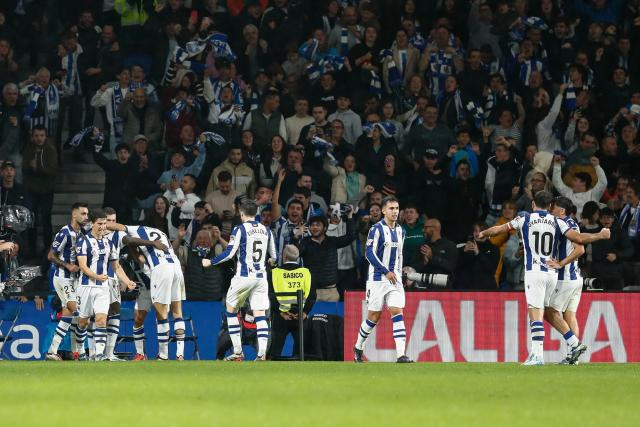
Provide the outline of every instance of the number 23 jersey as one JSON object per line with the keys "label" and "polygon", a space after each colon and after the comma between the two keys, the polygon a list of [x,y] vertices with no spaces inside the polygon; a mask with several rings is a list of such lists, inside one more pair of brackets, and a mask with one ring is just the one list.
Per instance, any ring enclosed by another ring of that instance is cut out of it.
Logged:
{"label": "number 23 jersey", "polygon": [[570,228],[565,221],[554,216],[550,213],[546,211],[535,211],[531,213],[526,212],[522,213],[509,222],[509,228],[519,231],[521,235],[523,243],[525,271],[547,272],[556,273],[555,271],[547,267],[546,261],[551,258],[557,259],[558,253],[558,248],[562,237]]}

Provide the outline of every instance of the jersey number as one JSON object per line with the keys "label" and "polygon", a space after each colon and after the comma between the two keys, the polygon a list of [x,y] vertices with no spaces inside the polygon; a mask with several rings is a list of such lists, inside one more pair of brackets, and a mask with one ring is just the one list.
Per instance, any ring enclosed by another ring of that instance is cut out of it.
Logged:
{"label": "jersey number", "polygon": [[159,233],[157,232],[150,232],[149,235],[152,241],[156,241],[161,240],[161,237]]}
{"label": "jersey number", "polygon": [[256,263],[260,262],[263,256],[263,251],[261,247],[260,246],[260,242],[256,240],[253,243],[252,253],[253,252],[252,258],[254,262],[255,263]]}
{"label": "jersey number", "polygon": [[534,241],[536,254],[537,252],[545,256],[550,256],[552,252],[553,237],[552,233],[548,232],[541,233],[535,230],[532,234],[533,234],[535,242]]}

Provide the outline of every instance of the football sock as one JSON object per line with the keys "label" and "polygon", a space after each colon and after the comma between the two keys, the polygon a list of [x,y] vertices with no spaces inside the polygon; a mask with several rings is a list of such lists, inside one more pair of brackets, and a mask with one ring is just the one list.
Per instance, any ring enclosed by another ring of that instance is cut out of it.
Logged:
{"label": "football sock", "polygon": [[72,318],[67,316],[61,317],[55,330],[55,334],[54,335],[48,352],[52,354],[57,353],[60,344],[64,338],[68,331],[71,325]]}
{"label": "football sock", "polygon": [[266,354],[269,337],[269,327],[266,316],[256,316],[255,320],[257,328],[258,352],[257,357],[262,357]]}
{"label": "football sock", "polygon": [[236,355],[242,353],[241,331],[241,327],[236,313],[226,312],[228,331],[231,340],[233,345],[233,350]]}
{"label": "football sock", "polygon": [[157,333],[159,349],[158,356],[163,359],[168,359],[169,328],[170,330],[168,318],[163,320],[157,320]]}
{"label": "football sock", "polygon": [[137,354],[141,354],[144,355],[144,345],[145,335],[144,326],[142,326],[138,328],[134,327],[133,330],[133,338],[136,351]]}
{"label": "football sock", "polygon": [[396,347],[396,352],[398,358],[405,355],[406,336],[406,332],[402,314],[397,314],[391,318],[393,323],[393,335]]}
{"label": "football sock", "polygon": [[370,334],[373,330],[377,324],[366,318],[362,323],[359,332],[357,340],[355,346],[358,350],[362,350],[365,342]]}
{"label": "football sock", "polygon": [[567,344],[568,348],[568,353],[570,354],[573,348],[577,347],[579,343],[579,340],[571,330],[568,331],[568,332],[563,335]]}
{"label": "football sock", "polygon": [[76,328],[76,342],[77,348],[80,354],[85,354],[85,342],[87,335],[87,330],[86,328],[82,328],[78,325]]}
{"label": "football sock", "polygon": [[95,344],[95,356],[104,356],[104,354],[106,343],[107,328],[103,327],[97,327],[94,332]]}
{"label": "football sock", "polygon": [[89,357],[91,357],[95,356],[96,352],[95,351],[95,341],[94,337],[95,325],[94,321],[90,321],[87,328],[87,337],[88,343]]}
{"label": "football sock", "polygon": [[543,359],[543,344],[545,335],[544,326],[542,321],[530,321],[531,337],[531,352],[536,356]]}
{"label": "football sock", "polygon": [[174,332],[176,339],[176,358],[180,357],[184,357],[185,332],[185,323],[182,318],[174,318]]}
{"label": "football sock", "polygon": [[119,334],[120,320],[120,314],[115,314],[108,317],[107,330],[107,336],[105,354],[107,357],[111,357],[114,355],[114,351],[117,339]]}
{"label": "football sock", "polygon": [[71,333],[70,338],[70,348],[73,353],[79,352],[79,349],[77,343],[78,334],[77,330],[78,312],[74,312],[73,315],[70,327],[70,329],[69,329]]}

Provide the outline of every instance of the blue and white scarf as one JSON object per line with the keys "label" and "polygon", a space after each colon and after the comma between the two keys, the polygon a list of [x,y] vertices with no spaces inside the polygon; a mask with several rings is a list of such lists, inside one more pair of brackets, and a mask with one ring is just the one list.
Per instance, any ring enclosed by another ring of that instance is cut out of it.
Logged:
{"label": "blue and white scarf", "polygon": [[[628,226],[628,237],[632,238],[636,238],[640,237],[640,205],[636,207],[635,211],[632,217],[631,210],[631,206],[628,204],[626,204],[623,209],[621,213],[619,222],[622,227]],[[635,220],[635,228],[631,228],[634,224]]]}
{"label": "blue and white scarf", "polygon": [[546,70],[542,61],[534,59],[529,59],[520,64],[519,79],[522,84],[527,87],[529,86],[529,78],[533,72],[538,71],[545,75]]}
{"label": "blue and white scarf", "polygon": [[369,84],[369,93],[370,93],[379,97],[381,97],[382,91],[382,85],[380,77],[375,71],[371,70],[369,70],[370,77]]}
{"label": "blue and white scarf", "polygon": [[94,148],[97,153],[101,150],[104,143],[104,134],[96,127],[91,126],[83,129],[79,132],[73,136],[69,143],[70,146],[74,147],[78,147],[86,137],[90,135],[90,139],[94,144]]}
{"label": "blue and white scarf", "polygon": [[453,74],[453,55],[442,50],[431,54],[430,57],[429,73],[431,82],[431,91],[433,96],[437,96],[444,88],[446,79]]}
{"label": "blue and white scarf", "polygon": [[479,130],[486,126],[486,122],[485,113],[482,107],[473,101],[469,101],[466,105],[466,109],[469,113],[472,118],[473,118],[475,127]]}
{"label": "blue and white scarf", "polygon": [[226,58],[233,63],[237,58],[233,52],[228,42],[228,36],[223,33],[214,33],[209,37],[208,42],[212,47],[212,53],[215,58],[221,57]]}
{"label": "blue and white scarf", "polygon": [[420,51],[422,54],[426,48],[427,44],[426,40],[424,38],[420,33],[416,31],[413,36],[411,36],[409,40],[409,44]]}
{"label": "blue and white scarf", "polygon": [[[458,88],[453,95],[454,103],[456,111],[458,121],[464,121],[466,117],[464,107],[462,102],[460,90]],[[447,94],[443,89],[436,98],[437,105],[440,106],[444,100]]]}
{"label": "blue and white scarf", "polygon": [[347,56],[349,52],[348,32],[348,28],[344,27],[341,28],[340,43],[340,54],[343,56]]}
{"label": "blue and white scarf", "polygon": [[203,142],[207,142],[214,143],[219,146],[225,145],[226,141],[224,137],[216,133],[212,132],[202,132],[199,137],[199,140]]}
{"label": "blue and white scarf", "polygon": [[117,111],[124,98],[123,90],[118,82],[116,83],[112,89],[113,91],[111,105],[113,116],[113,123],[114,135],[116,139],[122,138],[123,134],[123,120],[117,115]]}
{"label": "blue and white scarf", "polygon": [[388,73],[388,83],[390,87],[398,87],[402,85],[403,81],[403,77],[395,62],[392,50],[388,49],[380,50],[380,56],[381,60],[386,61],[387,65]]}
{"label": "blue and white scarf", "polygon": [[76,51],[72,51],[68,52],[66,56],[61,60],[61,69],[66,70],[65,83],[65,87],[72,91],[74,95],[81,95],[82,93],[79,74],[77,67],[77,59],[79,55],[83,53],[82,47],[78,44]]}
{"label": "blue and white scarf", "polygon": [[303,43],[299,49],[300,56],[310,61],[315,61],[318,48],[319,48],[319,40],[313,37],[310,41]]}
{"label": "blue and white scarf", "polygon": [[45,89],[35,83],[29,87],[30,96],[28,104],[25,110],[24,118],[25,122],[31,120],[34,113],[37,108],[38,101],[42,95],[46,95],[45,102],[46,100],[45,116],[50,119],[56,119],[59,113],[60,101],[59,91],[55,85],[51,84]]}
{"label": "blue and white scarf", "polygon": [[187,103],[184,99],[173,104],[172,106],[167,113],[167,117],[168,117],[170,121],[175,123],[178,119],[180,115],[181,112],[186,108],[187,104]]}
{"label": "blue and white scarf", "polygon": [[[573,84],[569,83],[565,90],[563,108],[568,112],[572,112],[576,110],[577,106],[577,98],[578,90]],[[583,86],[580,91],[588,90],[587,86]]]}

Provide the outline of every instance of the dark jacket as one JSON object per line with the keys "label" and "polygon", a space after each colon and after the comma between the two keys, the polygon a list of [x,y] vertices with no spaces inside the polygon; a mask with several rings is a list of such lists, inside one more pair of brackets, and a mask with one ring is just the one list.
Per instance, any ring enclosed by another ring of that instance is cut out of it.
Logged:
{"label": "dark jacket", "polygon": [[450,178],[444,169],[437,174],[425,168],[421,168],[417,173],[415,179],[412,181],[413,191],[409,194],[416,199],[415,201],[419,206],[422,212],[430,218],[437,218],[443,221],[448,209],[448,195]]}
{"label": "dark jacket", "polygon": [[31,202],[26,193],[25,189],[23,185],[15,182],[12,188],[5,188],[0,182],[0,206],[9,205],[17,205],[24,206],[31,209]]}
{"label": "dark jacket", "polygon": [[134,205],[135,199],[135,181],[137,173],[137,166],[129,160],[125,165],[116,160],[110,160],[105,158],[102,153],[94,153],[94,158],[96,162],[105,172],[105,185],[103,207],[109,206],[116,210],[119,221],[126,223],[125,220],[131,221],[132,217],[131,211]]}
{"label": "dark jacket", "polygon": [[[634,254],[634,248],[626,233],[621,231],[619,227],[615,226],[611,228],[611,238],[607,240],[602,240],[592,243],[592,265],[591,276],[602,279],[606,283],[612,281],[620,281],[623,277],[623,262],[632,258]],[[616,260],[612,262],[607,259],[607,255],[611,253],[616,254]],[[604,290],[617,290],[607,288]]]}
{"label": "dark jacket", "polygon": [[[58,170],[58,157],[56,148],[47,141],[43,146],[37,146],[31,143],[26,147],[23,156],[23,172],[24,184],[29,194],[44,194],[53,193],[55,188],[56,175]],[[35,160],[35,168],[31,164],[32,160]]]}
{"label": "dark jacket", "polygon": [[338,256],[337,249],[345,247],[351,244],[355,238],[355,226],[352,219],[347,219],[346,223],[347,229],[346,234],[340,237],[330,236],[325,236],[321,244],[309,237],[304,238],[299,244],[300,254],[305,266],[310,270],[312,278],[312,289],[318,289],[325,288],[331,285],[335,285],[338,280]]}
{"label": "dark jacket", "polygon": [[458,262],[455,279],[454,288],[463,290],[496,290],[497,286],[495,278],[496,269],[500,258],[500,252],[498,248],[488,241],[484,242],[477,242],[479,252],[477,256],[472,252],[465,252],[463,247],[458,249]]}
{"label": "dark jacket", "polygon": [[[416,254],[412,263],[417,272],[431,274],[446,274],[452,277],[456,269],[458,253],[455,244],[446,238],[442,238],[434,242],[425,242],[431,248],[433,256],[426,264],[422,255],[419,250]],[[448,282],[453,284],[453,281]]]}
{"label": "dark jacket", "polygon": [[206,269],[202,265],[202,258],[193,250],[187,247],[187,261],[184,272],[186,293],[187,300],[204,301],[220,301],[223,294],[223,288],[225,281],[225,276],[224,267],[220,266],[214,266]]}

